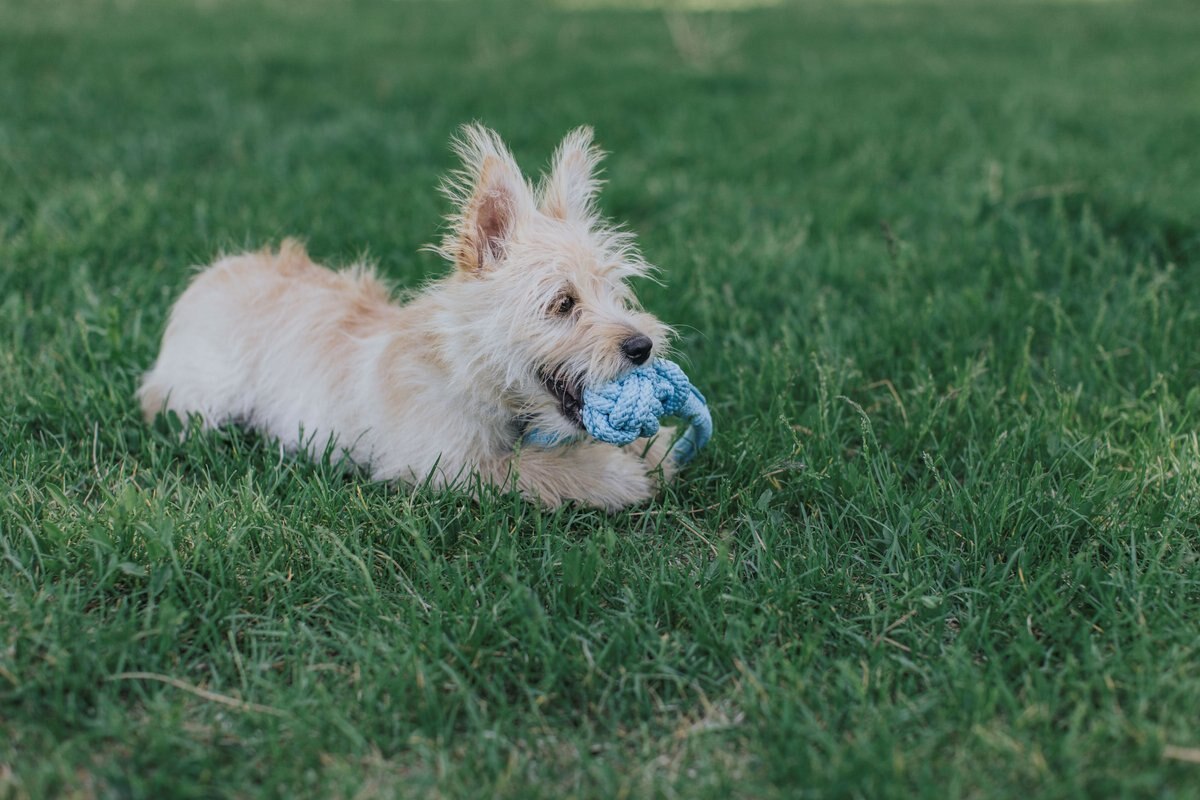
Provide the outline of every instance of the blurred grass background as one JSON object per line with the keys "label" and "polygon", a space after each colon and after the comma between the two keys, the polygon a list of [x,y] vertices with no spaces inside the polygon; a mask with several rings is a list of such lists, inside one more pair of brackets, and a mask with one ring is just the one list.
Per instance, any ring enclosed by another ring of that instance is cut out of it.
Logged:
{"label": "blurred grass background", "polygon": [[[1199,353],[1200,18],[1192,2],[502,3],[9,0],[0,6],[0,796],[1012,797],[1193,797],[1200,778]],[[419,246],[435,240],[445,205],[434,193],[455,127],[474,118],[498,129],[534,174],[565,130],[587,122],[610,152],[603,209],[634,228],[665,282],[638,287],[646,306],[679,328],[686,369],[712,402],[718,437],[677,486],[647,507],[610,517],[577,508],[548,513],[508,496],[466,497],[373,485],[234,431],[179,442],[139,420],[131,392],[193,267],[224,251],[304,235],[317,259],[343,265],[367,253],[398,286],[412,288],[445,268]]]}

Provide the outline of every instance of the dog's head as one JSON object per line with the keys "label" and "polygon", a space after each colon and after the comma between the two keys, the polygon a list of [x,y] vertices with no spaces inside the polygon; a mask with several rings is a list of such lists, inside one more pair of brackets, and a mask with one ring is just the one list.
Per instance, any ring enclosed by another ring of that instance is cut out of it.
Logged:
{"label": "dog's head", "polygon": [[626,281],[651,270],[635,247],[633,236],[604,222],[594,206],[599,183],[597,170],[602,153],[593,146],[591,130],[583,127],[569,134],[558,147],[549,170],[535,189],[523,176],[511,154],[495,133],[479,125],[468,125],[454,145],[464,164],[443,187],[456,206],[439,252],[457,266],[449,283],[458,332],[470,351],[455,356],[470,358],[473,379],[499,394],[513,413],[528,417],[540,430],[568,435],[579,430],[583,388],[606,382],[664,352],[671,330],[640,308]]}

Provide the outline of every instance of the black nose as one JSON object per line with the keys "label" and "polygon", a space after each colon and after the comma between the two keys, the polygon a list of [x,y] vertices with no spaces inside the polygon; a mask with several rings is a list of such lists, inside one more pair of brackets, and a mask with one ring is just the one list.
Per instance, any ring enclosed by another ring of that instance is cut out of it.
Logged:
{"label": "black nose", "polygon": [[636,365],[641,365],[647,361],[653,347],[653,344],[650,338],[642,334],[638,334],[625,339],[621,344],[621,349],[625,356]]}

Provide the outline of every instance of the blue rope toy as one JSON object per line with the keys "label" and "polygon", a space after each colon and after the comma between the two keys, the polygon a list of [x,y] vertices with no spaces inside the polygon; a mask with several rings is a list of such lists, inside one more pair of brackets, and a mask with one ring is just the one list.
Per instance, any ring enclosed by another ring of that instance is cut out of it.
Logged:
{"label": "blue rope toy", "polygon": [[[680,367],[671,361],[660,359],[631,370],[617,379],[599,387],[585,389],[583,396],[582,421],[587,432],[598,441],[620,446],[628,444],[640,437],[650,437],[659,431],[659,420],[666,416],[680,417],[690,423],[688,428],[672,447],[671,455],[678,465],[686,464],[706,445],[712,435],[712,420],[704,397],[690,382]],[[576,439],[534,429],[527,432],[522,440],[525,444],[543,447],[550,447]]]}

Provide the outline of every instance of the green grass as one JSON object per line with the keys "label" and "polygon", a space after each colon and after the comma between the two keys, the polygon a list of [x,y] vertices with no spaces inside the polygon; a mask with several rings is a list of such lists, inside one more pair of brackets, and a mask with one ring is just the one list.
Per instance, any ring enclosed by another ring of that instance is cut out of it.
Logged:
{"label": "green grass", "polygon": [[[1200,17],[1192,3],[805,3],[724,13],[455,3],[6,0],[0,21],[0,797],[90,796],[835,797],[1195,797],[1200,791],[1200,473]],[[444,267],[418,247],[435,239],[444,205],[433,193],[455,126],[477,118],[499,129],[532,171],[568,127],[590,122],[610,152],[604,209],[636,230],[666,284],[639,287],[646,306],[679,328],[686,369],[711,400],[718,434],[676,487],[648,506],[613,516],[573,508],[547,513],[512,496],[467,497],[372,484],[233,430],[186,441],[141,423],[131,394],[191,267],[225,250],[302,234],[319,260],[345,264],[367,251],[398,285],[414,286]]]}

